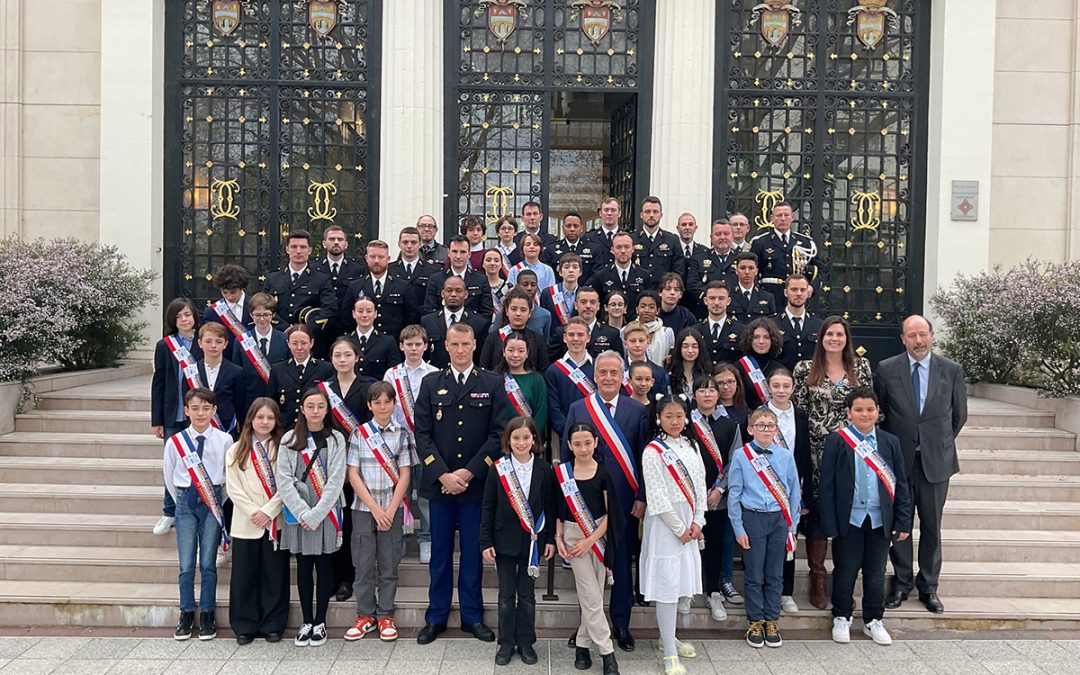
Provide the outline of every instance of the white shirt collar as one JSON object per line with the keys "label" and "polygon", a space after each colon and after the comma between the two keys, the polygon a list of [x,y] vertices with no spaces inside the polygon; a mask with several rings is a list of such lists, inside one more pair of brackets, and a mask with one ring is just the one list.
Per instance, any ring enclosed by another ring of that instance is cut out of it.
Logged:
{"label": "white shirt collar", "polygon": [[793,416],[795,406],[792,404],[789,405],[788,409],[785,410],[779,409],[771,400],[768,405],[768,408],[774,412],[778,417],[789,417]]}
{"label": "white shirt collar", "polygon": [[797,317],[805,323],[805,322],[808,317],[805,306],[801,315],[796,315],[791,312],[789,307],[786,306],[785,313],[789,320],[793,323],[793,319]]}
{"label": "white shirt collar", "polygon": [[617,269],[620,273],[623,272],[628,272],[632,266],[632,262],[625,267],[620,267],[620,266],[616,261],[614,264],[616,271]]}
{"label": "white shirt collar", "polygon": [[708,318],[710,331],[710,333],[714,325],[719,325],[722,327],[726,323],[727,317],[726,312],[720,320],[714,320],[711,316]]}
{"label": "white shirt collar", "polygon": [[358,338],[363,337],[370,339],[375,330],[373,326],[365,332],[361,332],[358,326],[355,332]]}
{"label": "white shirt collar", "polygon": [[598,394],[599,398],[603,403],[611,405],[611,412],[613,416],[617,410],[618,402],[620,397],[618,393],[614,397],[611,401],[606,401],[603,396]]}
{"label": "white shirt collar", "polygon": [[294,270],[290,263],[288,266],[288,270],[290,275],[295,274],[302,274],[306,271],[308,267],[308,265],[306,262],[303,267],[298,270]]}
{"label": "white shirt collar", "polygon": [[295,362],[298,368],[299,367],[305,367],[305,368],[309,365],[311,361],[310,355],[307,359],[302,362],[298,362],[298,361]]}
{"label": "white shirt collar", "polygon": [[455,270],[452,266],[448,269],[449,275],[457,276],[463,278],[470,268],[467,264],[464,269],[459,272]]}
{"label": "white shirt collar", "polygon": [[370,275],[372,280],[373,286],[375,281],[380,281],[385,288],[388,275],[388,271],[384,271],[384,273],[379,277],[377,277],[373,274]]}
{"label": "white shirt collar", "polygon": [[257,340],[264,338],[268,340],[268,341],[272,340],[273,328],[271,324],[265,334],[258,332],[258,327],[254,328],[254,333]]}
{"label": "white shirt collar", "polygon": [[466,382],[474,369],[472,365],[468,366],[467,370],[463,371],[457,370],[451,363],[450,368],[452,373],[455,381],[459,379],[458,375],[465,375]]}
{"label": "white shirt collar", "polygon": [[343,266],[346,262],[344,254],[336,261],[328,254],[326,259],[328,267],[334,264],[338,264],[339,266]]}
{"label": "white shirt collar", "polygon": [[460,321],[464,313],[464,308],[460,308],[456,310],[451,310],[448,308],[444,307],[444,320],[449,321],[452,316],[456,315]]}

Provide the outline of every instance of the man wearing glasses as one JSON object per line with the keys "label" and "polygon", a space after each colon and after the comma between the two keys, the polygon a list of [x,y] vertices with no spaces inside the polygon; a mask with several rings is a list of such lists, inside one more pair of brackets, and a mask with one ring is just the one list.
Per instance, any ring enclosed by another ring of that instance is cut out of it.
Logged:
{"label": "man wearing glasses", "polygon": [[441,269],[445,266],[448,256],[448,248],[435,240],[438,229],[437,223],[433,216],[424,214],[418,220],[416,226],[419,232],[421,241],[420,256],[426,264],[436,265]]}

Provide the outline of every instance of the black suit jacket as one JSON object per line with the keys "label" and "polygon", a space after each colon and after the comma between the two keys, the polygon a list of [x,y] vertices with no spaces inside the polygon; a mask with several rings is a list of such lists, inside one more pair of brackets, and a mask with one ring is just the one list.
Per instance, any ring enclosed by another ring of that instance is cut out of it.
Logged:
{"label": "black suit jacket", "polygon": [[367,404],[366,399],[368,388],[377,381],[374,378],[358,373],[348,392],[343,394],[340,383],[336,374],[328,381],[328,385],[343,401],[345,405],[352,413],[359,423],[363,424],[371,420],[372,416]]}
{"label": "black suit jacket", "polygon": [[581,274],[579,278],[579,282],[589,279],[594,270],[610,262],[608,249],[594,241],[587,241],[583,237],[572,245],[566,238],[560,239],[550,246],[546,246],[540,260],[549,265],[556,273],[557,278],[561,281],[561,277],[558,272],[558,264],[563,255],[572,252],[577,254],[581,259]]}
{"label": "black suit jacket", "polygon": [[404,280],[408,286],[405,321],[404,325],[418,324],[422,315],[421,308],[424,303],[428,285],[432,276],[441,270],[441,266],[437,266],[426,263],[421,258],[415,262],[411,274],[407,273],[404,262],[400,259],[390,264],[388,268],[389,274],[397,279]]}
{"label": "black suit jacket", "polygon": [[[505,406],[509,405],[502,377],[492,372],[474,368],[464,386],[459,385],[451,369],[447,368],[425,376],[415,402],[415,434],[417,451],[423,467],[422,493],[431,500],[442,501],[481,502],[488,470],[495,458],[501,456],[500,441],[504,426]],[[443,495],[439,479],[442,475],[463,468],[468,470],[474,475],[464,493],[457,495]]]}
{"label": "black suit jacket", "polygon": [[377,330],[373,330],[365,345],[361,346],[360,338],[356,332],[348,334],[355,344],[359,356],[358,367],[363,374],[380,381],[389,368],[403,361],[396,337],[392,337]]}
{"label": "black suit jacket", "polygon": [[338,273],[334,275],[327,258],[323,257],[314,264],[315,269],[330,278],[338,301],[339,310],[343,303],[345,295],[352,282],[368,273],[366,263],[362,260],[349,260],[345,257],[338,269]]}
{"label": "black suit jacket", "polygon": [[319,330],[337,316],[337,297],[330,276],[314,269],[310,263],[294,284],[291,278],[291,272],[288,268],[269,273],[263,287],[263,291],[277,298],[277,319],[287,326],[297,323],[305,323],[312,326],[316,326]]}
{"label": "black suit jacket", "polygon": [[808,360],[812,358],[819,332],[823,322],[821,319],[808,313],[804,315],[800,332],[797,334],[785,310],[771,319],[780,329],[783,339],[783,350],[778,360],[789,370],[794,372],[795,364],[802,360]]}
{"label": "black suit jacket", "polygon": [[[819,488],[819,498],[816,508],[823,533],[830,538],[846,535],[851,527],[850,522],[855,483],[854,452],[836,431],[827,437],[821,462],[821,472]],[[877,432],[878,451],[896,474],[895,501],[891,500],[886,489],[879,479],[875,478],[879,492],[882,511],[883,535],[888,538],[895,532],[912,532],[912,511],[910,495],[899,438],[879,428]]]}
{"label": "black suit jacket", "polygon": [[724,282],[731,291],[737,284],[737,279],[735,273],[735,259],[738,252],[731,250],[723,257],[710,248],[705,248],[693,256],[687,263],[686,296],[693,299],[696,304],[703,305],[705,289],[708,284],[714,281]]}
{"label": "black suit jacket", "polygon": [[605,305],[611,293],[618,291],[623,294],[626,300],[627,321],[636,316],[636,304],[638,296],[642,291],[656,288],[652,280],[649,271],[632,263],[627,274],[627,283],[623,283],[614,263],[595,271],[593,275],[585,285],[595,288],[601,295],[601,303]]}
{"label": "black suit jacket", "polygon": [[654,239],[650,240],[643,228],[634,233],[634,263],[647,271],[650,281],[649,288],[659,289],[660,278],[664,273],[673,272],[685,278],[686,268],[686,262],[681,242],[678,236],[661,228],[657,233]]}
{"label": "black suit jacket", "polygon": [[[527,555],[530,547],[530,537],[523,528],[502,486],[496,469],[492,467],[488,472],[483,497],[479,539],[481,551],[493,547],[498,555],[513,556]],[[540,514],[544,514],[545,522],[544,528],[538,533],[539,554],[542,560],[544,546],[554,543],[557,492],[558,488],[553,469],[541,456],[535,455],[533,461],[528,500],[534,519],[539,520]],[[509,455],[503,455],[502,461],[510,462]]]}
{"label": "black suit jacket", "polygon": [[[177,385],[179,365],[166,344],[163,338],[156,343],[154,358],[154,369],[151,385],[151,426],[173,426],[177,420],[172,419],[173,414],[182,403]],[[202,352],[197,339],[193,339],[190,356],[197,361],[202,358]]]}
{"label": "black suit jacket", "polygon": [[[473,313],[490,320],[494,312],[493,302],[490,286],[485,275],[469,268],[465,273],[464,279],[466,287],[466,293],[465,308]],[[432,312],[442,307],[441,291],[446,280],[450,273],[448,269],[432,274],[430,278],[421,312],[425,314]]]}
{"label": "black suit jacket", "polygon": [[[266,395],[266,384],[246,354],[238,341],[234,341],[229,358],[234,363],[242,368],[247,393],[245,402],[249,406],[257,398]],[[272,328],[268,349],[267,360],[271,365],[288,359],[290,355],[284,332]],[[258,347],[258,337],[253,331],[253,336]]]}
{"label": "black suit jacket", "polygon": [[311,357],[305,370],[303,379],[299,377],[295,361],[291,358],[272,365],[265,395],[277,401],[282,413],[282,426],[287,429],[292,428],[299,410],[300,398],[304,392],[316,386],[320,382],[329,380],[334,377],[335,371],[330,363]]}
{"label": "black suit jacket", "polygon": [[728,309],[728,313],[742,323],[747,324],[755,318],[764,317],[773,317],[776,313],[775,301],[772,294],[755,285],[751,292],[749,303],[737,283],[732,287]]}
{"label": "black suit jacket", "polygon": [[694,326],[702,336],[709,349],[711,359],[714,364],[721,362],[735,363],[741,358],[740,341],[745,325],[736,320],[728,313],[721,328],[718,340],[714,340],[708,318]]}
{"label": "black suit jacket", "polygon": [[[449,356],[445,347],[447,328],[443,307],[438,310],[423,316],[420,322],[428,337],[429,343],[426,361],[438,368],[446,368],[449,364]],[[462,321],[472,327],[478,347],[474,353],[474,363],[479,364],[481,348],[485,343],[490,325],[490,319],[485,319],[466,310],[462,316]]]}
{"label": "black suit jacket", "polygon": [[[216,380],[212,389],[215,395],[218,417],[224,425],[224,431],[231,432],[243,424],[243,418],[247,410],[247,390],[242,370],[239,366],[227,359],[223,358]],[[200,377],[204,385],[208,383],[204,359],[200,358],[197,362]],[[189,388],[185,379],[182,389],[185,395]]]}
{"label": "black suit jacket", "polygon": [[411,305],[410,300],[413,293],[409,282],[403,279],[399,279],[388,272],[379,296],[374,295],[374,285],[370,275],[366,275],[352,282],[346,292],[344,302],[339,311],[339,323],[345,331],[352,331],[357,325],[352,316],[352,312],[355,301],[362,297],[370,298],[376,306],[377,315],[374,326],[378,331],[391,337],[396,342],[403,326],[416,323],[419,317],[417,306]]}

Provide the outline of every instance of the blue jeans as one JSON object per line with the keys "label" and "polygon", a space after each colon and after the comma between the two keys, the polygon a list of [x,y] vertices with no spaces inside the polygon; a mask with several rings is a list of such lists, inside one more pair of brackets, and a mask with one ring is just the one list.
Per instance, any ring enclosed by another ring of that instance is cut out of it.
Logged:
{"label": "blue jeans", "polygon": [[[213,612],[216,605],[217,575],[216,564],[216,552],[221,540],[221,528],[211,511],[199,500],[193,508],[188,504],[187,493],[195,488],[177,489],[176,517],[175,528],[179,562],[179,579],[180,608],[182,612],[195,612],[194,586],[196,560],[198,560],[200,576],[200,592],[199,611],[204,612]],[[221,486],[214,486],[215,494],[220,501],[221,495]]]}
{"label": "blue jeans", "polygon": [[[176,517],[176,504],[166,486],[163,497],[162,510],[163,517]],[[165,425],[164,432],[166,441],[173,435],[186,428],[190,425],[186,419],[182,421],[175,422],[171,425]]]}
{"label": "blue jeans", "polygon": [[786,556],[786,536],[788,529],[786,521],[780,511],[769,513],[752,511],[743,509],[743,523],[751,547],[743,552],[745,571],[744,595],[747,619],[751,621],[779,619],[782,590],[784,561]]}

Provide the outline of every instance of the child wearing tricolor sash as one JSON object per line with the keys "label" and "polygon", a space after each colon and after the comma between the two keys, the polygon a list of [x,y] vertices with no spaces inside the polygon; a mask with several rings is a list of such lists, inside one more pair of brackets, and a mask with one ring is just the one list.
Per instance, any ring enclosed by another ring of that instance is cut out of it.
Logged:
{"label": "child wearing tricolor sash", "polygon": [[845,398],[850,425],[830,434],[826,439],[821,464],[818,505],[823,533],[833,539],[832,608],[833,619],[832,638],[837,643],[849,643],[854,605],[853,591],[860,570],[863,577],[862,615],[864,633],[880,645],[891,645],[891,637],[882,623],[884,609],[886,563],[893,540],[904,541],[910,536],[913,515],[900,442],[896,436],[876,427],[880,410],[877,397],[872,387],[860,386],[852,389]]}
{"label": "child wearing tricolor sash", "polygon": [[595,459],[597,440],[595,428],[589,422],[579,422],[566,431],[572,458],[554,466],[560,502],[557,497],[556,545],[560,556],[570,562],[581,612],[581,621],[575,637],[575,667],[583,670],[591,667],[590,647],[595,645],[603,660],[605,675],[618,672],[610,628],[604,610],[604,587],[614,559],[613,550],[615,543],[620,541],[625,524],[608,473]]}
{"label": "child wearing tricolor sash", "polygon": [[215,618],[217,577],[216,550],[218,546],[228,547],[229,539],[225,532],[224,512],[222,508],[226,452],[233,442],[230,435],[210,424],[217,411],[214,392],[198,386],[184,395],[184,412],[190,421],[190,426],[169,437],[165,444],[163,458],[163,474],[166,487],[176,504],[176,519],[175,526],[179,563],[180,618],[174,636],[178,640],[186,640],[192,636],[195,609],[194,586],[196,561],[200,571],[199,626],[199,640],[210,640],[217,636]]}
{"label": "child wearing tricolor sash", "polygon": [[515,331],[508,334],[503,342],[501,358],[494,371],[504,378],[504,386],[510,405],[506,406],[507,416],[506,421],[515,416],[531,417],[541,437],[546,434],[548,417],[548,404],[547,389],[544,377],[536,372],[533,365],[534,360],[530,350],[530,344],[524,334]]}
{"label": "child wearing tricolor sash", "polygon": [[782,365],[778,360],[783,348],[783,338],[775,324],[769,318],[759,317],[749,323],[740,338],[740,345],[743,355],[737,363],[740,372],[747,408],[752,410],[769,402],[770,396],[767,379],[772,370]]}
{"label": "child wearing tricolor sash", "polygon": [[648,498],[644,520],[640,559],[640,587],[645,600],[655,602],[656,618],[662,643],[664,668],[667,675],[675,675],[687,672],[679,658],[694,658],[697,654],[692,644],[676,640],[676,620],[680,603],[688,609],[692,596],[702,593],[702,573],[700,549],[704,544],[702,529],[705,523],[706,497],[704,464],[698,451],[685,435],[688,419],[684,399],[668,396],[657,402],[656,412],[659,434],[642,452],[642,472]]}
{"label": "child wearing tricolor sash", "polygon": [[232,539],[233,557],[229,594],[229,622],[239,645],[249,644],[257,637],[264,637],[269,642],[278,642],[287,626],[290,589],[288,554],[278,548],[282,503],[277,487],[274,469],[282,430],[280,424],[281,415],[276,402],[266,396],[253,400],[244,420],[238,441],[229,451],[226,469],[226,484],[229,496],[234,505],[229,531]]}
{"label": "child wearing tricolor sash", "polygon": [[753,440],[732,454],[728,478],[728,511],[737,542],[744,550],[744,595],[748,626],[745,637],[748,644],[754,648],[783,646],[778,624],[780,616],[784,561],[789,553],[794,553],[796,528],[798,524],[800,504],[800,483],[793,454],[774,442],[777,432],[777,417],[769,408],[761,407],[750,413],[748,427]]}
{"label": "child wearing tricolor sash", "polygon": [[281,537],[281,548],[295,554],[297,563],[296,582],[303,620],[294,642],[297,647],[320,646],[326,642],[326,612],[334,587],[332,554],[341,547],[343,535],[343,486],[346,474],[346,444],[344,436],[337,430],[327,394],[318,388],[311,388],[302,394],[295,426],[282,437],[274,474],[285,507],[285,523]]}
{"label": "child wearing tricolor sash", "polygon": [[506,426],[501,441],[503,454],[488,472],[481,509],[479,544],[485,561],[496,564],[499,582],[498,605],[498,649],[495,659],[496,665],[508,665],[516,648],[524,664],[537,664],[535,621],[535,581],[539,576],[541,560],[550,560],[554,553],[555,483],[552,468],[542,457],[543,447],[538,431],[530,417],[514,417]]}

